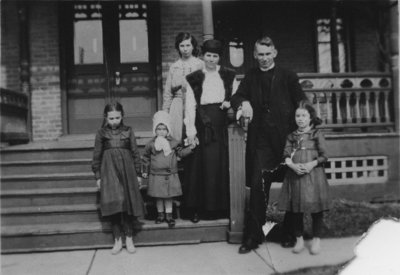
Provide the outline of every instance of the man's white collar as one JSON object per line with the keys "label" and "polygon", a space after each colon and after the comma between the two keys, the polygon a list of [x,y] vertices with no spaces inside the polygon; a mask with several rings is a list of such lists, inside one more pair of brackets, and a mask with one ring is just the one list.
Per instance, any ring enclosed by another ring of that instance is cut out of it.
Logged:
{"label": "man's white collar", "polygon": [[268,68],[264,69],[260,67],[259,67],[261,71],[265,72],[270,70],[274,68],[275,67],[275,63],[274,63]]}

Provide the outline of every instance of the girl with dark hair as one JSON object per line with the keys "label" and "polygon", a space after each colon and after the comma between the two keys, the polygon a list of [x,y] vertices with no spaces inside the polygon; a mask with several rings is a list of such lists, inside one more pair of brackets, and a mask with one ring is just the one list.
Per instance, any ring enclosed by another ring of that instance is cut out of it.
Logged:
{"label": "girl with dark hair", "polygon": [[313,238],[310,250],[311,255],[320,253],[320,237],[323,221],[323,211],[329,210],[329,198],[328,194],[329,188],[323,165],[327,160],[325,139],[322,132],[314,127],[321,124],[321,120],[317,117],[316,112],[312,105],[306,101],[301,101],[295,113],[295,121],[298,127],[297,130],[288,135],[284,151],[285,164],[289,167],[284,179],[279,199],[279,209],[282,210],[293,212],[293,219],[294,231],[296,238],[296,243],[292,253],[299,253],[304,250],[303,229],[303,219],[304,213],[311,213],[312,217]]}
{"label": "girl with dark hair", "polygon": [[167,77],[163,95],[163,105],[162,109],[170,114],[171,118],[171,134],[176,140],[180,141],[182,140],[184,107],[185,95],[186,87],[185,76],[203,67],[203,62],[196,57],[198,52],[196,39],[189,33],[185,32],[181,32],[176,36],[175,43],[175,47],[180,57],[176,62],[171,65]]}
{"label": "girl with dark hair", "polygon": [[122,233],[125,233],[125,241],[127,250],[130,254],[135,252],[135,247],[133,243],[133,219],[144,215],[144,207],[141,195],[139,189],[139,179],[141,163],[140,156],[134,133],[131,128],[123,124],[123,117],[124,113],[122,105],[117,102],[107,104],[104,109],[104,118],[102,126],[97,132],[95,141],[92,165],[92,169],[95,175],[97,187],[100,189],[100,207],[102,216],[110,218],[113,234],[115,242],[111,252],[113,254],[118,254],[122,248]]}

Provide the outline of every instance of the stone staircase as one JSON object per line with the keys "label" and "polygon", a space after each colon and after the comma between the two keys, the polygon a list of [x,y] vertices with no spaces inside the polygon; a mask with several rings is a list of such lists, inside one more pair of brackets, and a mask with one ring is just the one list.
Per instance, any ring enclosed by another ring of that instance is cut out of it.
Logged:
{"label": "stone staircase", "polygon": [[[101,217],[98,207],[99,194],[95,185],[95,181],[90,167],[93,148],[93,139],[81,140],[70,139],[53,142],[33,143],[1,148],[1,253],[7,253],[98,248],[103,247],[111,247],[113,241],[110,227],[107,221]],[[226,240],[229,223],[228,219],[212,221],[202,221],[197,224],[193,224],[189,221],[178,219],[175,228],[169,229],[166,224],[157,225],[151,220],[142,219],[136,224],[136,228],[141,228],[135,236],[135,244],[140,245],[153,245],[191,243]],[[144,138],[138,138],[138,144],[142,148],[148,139]]]}

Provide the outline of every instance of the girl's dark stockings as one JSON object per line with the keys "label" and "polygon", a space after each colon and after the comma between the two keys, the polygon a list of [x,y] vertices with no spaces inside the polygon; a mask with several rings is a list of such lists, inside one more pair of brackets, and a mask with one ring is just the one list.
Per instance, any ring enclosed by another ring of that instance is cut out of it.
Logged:
{"label": "girl's dark stockings", "polygon": [[[322,228],[323,220],[323,212],[318,212],[316,213],[311,213],[312,219],[312,223],[313,237],[320,237]],[[293,213],[293,217],[294,231],[296,237],[298,237],[303,236],[304,232],[304,228],[303,221],[304,213]]]}
{"label": "girl's dark stockings", "polygon": [[121,212],[110,216],[110,219],[112,227],[113,234],[115,239],[118,239],[122,237],[122,232],[124,232],[126,238],[127,237],[132,237],[133,235],[133,218],[125,212]]}

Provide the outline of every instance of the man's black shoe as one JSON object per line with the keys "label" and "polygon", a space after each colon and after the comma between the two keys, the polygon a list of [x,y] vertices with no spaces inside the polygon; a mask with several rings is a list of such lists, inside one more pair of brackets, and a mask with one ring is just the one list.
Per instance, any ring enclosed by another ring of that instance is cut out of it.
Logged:
{"label": "man's black shoe", "polygon": [[285,239],[287,240],[283,240],[281,243],[281,246],[285,248],[290,248],[295,246],[295,242],[297,242],[293,239]]}
{"label": "man's black shoe", "polygon": [[190,218],[191,222],[196,223],[198,223],[200,219],[198,214],[196,213],[194,213],[191,219]]}
{"label": "man's black shoe", "polygon": [[244,254],[248,253],[252,250],[258,248],[258,244],[251,240],[249,240],[247,241],[240,246],[239,249],[238,253],[240,254]]}

